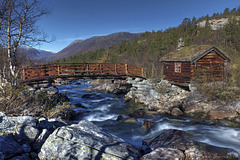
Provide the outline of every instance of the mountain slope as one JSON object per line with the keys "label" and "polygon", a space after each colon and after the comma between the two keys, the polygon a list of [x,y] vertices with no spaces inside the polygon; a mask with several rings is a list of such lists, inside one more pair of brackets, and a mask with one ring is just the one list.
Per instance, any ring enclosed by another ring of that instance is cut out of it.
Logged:
{"label": "mountain slope", "polygon": [[48,57],[47,56],[47,61],[56,60],[54,59],[64,58],[75,55],[79,53],[84,53],[90,51],[91,51],[102,48],[107,48],[113,45],[121,43],[121,41],[126,40],[124,41],[129,41],[137,37],[139,37],[140,34],[131,33],[125,32],[118,32],[120,33],[115,33],[105,36],[97,36],[84,40],[77,40],[73,42],[65,48],[59,52],[55,54]]}

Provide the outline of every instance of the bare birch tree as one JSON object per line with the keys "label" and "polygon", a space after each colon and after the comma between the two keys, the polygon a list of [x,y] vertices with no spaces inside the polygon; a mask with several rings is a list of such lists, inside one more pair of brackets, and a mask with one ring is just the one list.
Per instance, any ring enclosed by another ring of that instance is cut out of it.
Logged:
{"label": "bare birch tree", "polygon": [[26,46],[30,45],[34,43],[42,42],[46,42],[46,35],[38,30],[36,23],[39,19],[39,18],[48,13],[47,9],[42,8],[41,0],[0,0],[0,6],[1,4],[0,13],[0,32],[2,45],[6,48],[6,54],[7,60],[6,60],[9,73],[9,78],[14,85],[16,79],[18,75],[17,64],[17,60],[16,56],[18,48],[21,46]]}

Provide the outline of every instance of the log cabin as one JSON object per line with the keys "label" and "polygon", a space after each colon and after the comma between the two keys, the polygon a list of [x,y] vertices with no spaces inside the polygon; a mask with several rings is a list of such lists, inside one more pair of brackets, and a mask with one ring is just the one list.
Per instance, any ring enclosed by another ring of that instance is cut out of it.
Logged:
{"label": "log cabin", "polygon": [[166,80],[178,83],[183,83],[188,84],[194,81],[199,81],[201,82],[206,81],[210,82],[215,81],[222,81],[226,79],[227,73],[227,63],[231,61],[230,58],[217,48],[218,47],[213,46],[201,45],[199,46],[193,46],[185,47],[180,50],[174,52],[170,52],[167,56],[163,57],[160,61],[162,63],[163,71],[163,78]]}

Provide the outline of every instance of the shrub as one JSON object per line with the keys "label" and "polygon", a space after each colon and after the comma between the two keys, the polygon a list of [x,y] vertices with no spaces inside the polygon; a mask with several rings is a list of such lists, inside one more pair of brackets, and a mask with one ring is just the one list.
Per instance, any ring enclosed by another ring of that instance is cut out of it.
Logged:
{"label": "shrub", "polygon": [[65,104],[68,104],[69,100],[69,98],[64,94],[63,93],[55,95],[49,95],[44,91],[40,90],[36,95],[35,98],[36,102],[42,105],[42,110],[41,110],[43,115],[46,117],[51,117],[51,113],[52,115],[54,110],[58,105],[58,107],[62,105],[62,107],[65,106],[68,108],[69,107]]}
{"label": "shrub", "polygon": [[157,84],[155,87],[155,89],[158,93],[163,94],[165,94],[169,92],[169,88],[168,88],[167,84],[163,83],[165,84],[160,83],[162,84]]}
{"label": "shrub", "polygon": [[225,104],[231,102],[235,101],[240,99],[240,89],[238,86],[225,82],[215,82],[209,83],[205,82],[207,83],[201,83],[195,84],[199,92],[208,97],[212,100],[219,100],[223,103]]}
{"label": "shrub", "polygon": [[75,115],[75,112],[73,110],[74,106],[73,108],[68,102],[64,102],[62,105],[58,105],[53,108],[50,110],[49,110],[48,114],[48,118],[55,118],[55,117],[68,120],[74,115]]}
{"label": "shrub", "polygon": [[30,95],[26,92],[24,92],[25,85],[21,84],[15,85],[17,86],[13,86],[10,84],[5,84],[7,85],[3,86],[0,92],[0,98],[1,96],[0,105],[0,111],[4,112],[8,114],[20,114],[20,112],[24,110],[25,103],[30,100]]}

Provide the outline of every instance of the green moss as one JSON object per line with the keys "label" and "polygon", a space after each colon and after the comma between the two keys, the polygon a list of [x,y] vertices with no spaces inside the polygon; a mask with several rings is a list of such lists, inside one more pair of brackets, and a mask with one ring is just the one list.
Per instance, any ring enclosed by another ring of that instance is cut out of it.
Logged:
{"label": "green moss", "polygon": [[240,125],[236,122],[235,122],[227,120],[220,120],[221,123],[224,123],[231,127],[238,127]]}
{"label": "green moss", "polygon": [[134,118],[128,118],[130,119],[123,120],[123,122],[130,123],[137,123],[137,120]]}

